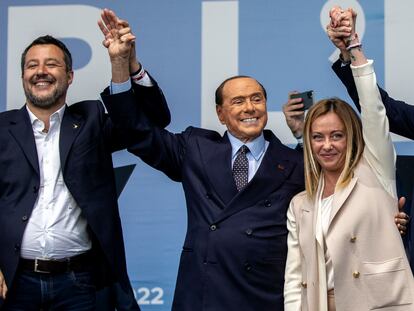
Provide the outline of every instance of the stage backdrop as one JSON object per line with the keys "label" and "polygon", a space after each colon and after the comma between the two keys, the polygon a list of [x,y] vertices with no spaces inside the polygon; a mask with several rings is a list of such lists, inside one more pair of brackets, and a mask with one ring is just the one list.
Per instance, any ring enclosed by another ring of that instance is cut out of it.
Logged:
{"label": "stage backdrop", "polygon": [[[414,93],[412,89],[414,66],[414,45],[411,39],[414,22],[410,13],[414,11],[414,3],[410,0],[324,1],[308,1],[242,0],[236,1],[166,0],[125,0],[121,1],[65,0],[0,0],[0,111],[21,107],[25,103],[20,78],[20,55],[25,46],[37,36],[51,34],[65,41],[73,53],[76,79],[70,89],[68,104],[83,99],[94,99],[109,82],[110,74],[107,52],[101,45],[102,37],[96,23],[100,16],[100,10],[106,7],[113,9],[121,17],[129,21],[136,36],[138,56],[144,66],[158,81],[168,100],[172,115],[171,131],[178,132],[190,125],[207,127],[222,130],[215,117],[214,90],[224,78],[238,74],[250,75],[262,82],[268,91],[269,127],[287,144],[295,143],[285,124],[281,109],[290,90],[314,90],[316,99],[335,95],[350,100],[330,68],[332,61],[337,59],[337,53],[324,32],[329,10],[334,4],[355,8],[358,13],[358,30],[367,55],[374,60],[379,83],[387,88],[392,96],[414,103]],[[120,211],[123,224],[129,274],[137,299],[143,310],[169,310],[172,302],[178,263],[186,227],[186,210],[181,185],[170,181],[162,174],[146,166],[138,159],[124,152],[114,154],[115,167],[137,164],[120,197]],[[412,154],[414,149],[411,143],[402,141],[400,137],[395,137],[398,154]]]}

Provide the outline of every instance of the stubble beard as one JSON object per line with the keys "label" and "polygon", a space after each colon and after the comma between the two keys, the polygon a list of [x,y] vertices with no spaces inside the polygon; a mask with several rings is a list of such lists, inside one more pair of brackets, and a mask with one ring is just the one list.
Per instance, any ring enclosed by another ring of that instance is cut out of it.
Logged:
{"label": "stubble beard", "polygon": [[61,82],[57,86],[50,95],[44,96],[45,97],[40,97],[35,95],[30,88],[30,86],[24,85],[24,90],[27,101],[34,105],[33,106],[44,109],[47,109],[52,107],[58,103],[59,99],[65,96],[69,84]]}

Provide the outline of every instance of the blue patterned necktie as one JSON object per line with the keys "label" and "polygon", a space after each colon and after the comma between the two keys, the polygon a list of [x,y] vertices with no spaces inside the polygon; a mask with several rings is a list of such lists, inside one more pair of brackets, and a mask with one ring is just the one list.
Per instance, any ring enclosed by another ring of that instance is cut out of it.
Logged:
{"label": "blue patterned necktie", "polygon": [[233,176],[238,192],[248,184],[248,160],[246,155],[249,150],[247,146],[243,145],[244,146],[241,146],[237,153],[237,155],[233,164],[233,170],[232,168]]}

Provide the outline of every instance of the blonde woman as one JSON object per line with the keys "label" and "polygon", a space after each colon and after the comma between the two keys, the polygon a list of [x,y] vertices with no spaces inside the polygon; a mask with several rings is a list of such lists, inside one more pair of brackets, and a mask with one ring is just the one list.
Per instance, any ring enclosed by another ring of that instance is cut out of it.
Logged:
{"label": "blonde woman", "polygon": [[395,154],[388,128],[388,122],[378,89],[372,61],[365,58],[354,26],[356,16],[352,10],[345,11],[335,7],[331,12],[332,20],[330,27],[338,27],[338,19],[342,19],[341,27],[352,27],[352,34],[346,41],[351,57],[353,74],[361,104],[361,121],[350,106],[337,98],[323,100],[314,105],[307,114],[303,132],[306,191],[299,194],[292,199],[288,212],[288,255],[285,274],[285,311],[302,310],[316,311],[406,310],[414,310],[414,282],[399,232],[393,221],[393,216],[397,210],[397,199],[395,183]]}

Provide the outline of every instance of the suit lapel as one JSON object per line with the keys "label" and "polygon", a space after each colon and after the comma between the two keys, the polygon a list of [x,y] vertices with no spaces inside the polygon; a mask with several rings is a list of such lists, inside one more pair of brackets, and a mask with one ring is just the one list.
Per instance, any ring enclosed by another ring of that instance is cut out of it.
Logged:
{"label": "suit lapel", "polygon": [[37,151],[33,130],[28,113],[24,105],[16,114],[16,118],[10,121],[10,126],[9,131],[15,139],[21,148],[26,158],[33,168],[35,172],[39,175],[39,167]]}
{"label": "suit lapel", "polygon": [[65,166],[68,155],[71,148],[75,139],[82,129],[83,121],[81,117],[76,115],[72,114],[69,107],[66,107],[63,119],[61,124],[59,145],[61,165],[62,171],[64,171]]}
{"label": "suit lapel", "polygon": [[210,182],[210,184],[214,192],[218,194],[223,209],[228,204],[238,192],[236,188],[232,173],[231,164],[231,156],[232,148],[226,133],[219,141],[205,140],[198,142],[200,152],[206,174]]}
{"label": "suit lapel", "polygon": [[[220,221],[240,211],[257,203],[258,198],[263,198],[263,200],[282,185],[290,174],[296,163],[292,163],[287,157],[283,149],[284,146],[281,143],[272,133],[265,131],[265,137],[269,142],[269,146],[266,152],[259,168],[255,175],[246,187],[238,193],[236,189],[236,194],[229,203],[226,208],[216,221]],[[234,181],[232,183],[234,186]]]}

